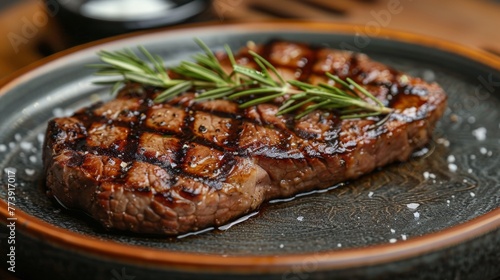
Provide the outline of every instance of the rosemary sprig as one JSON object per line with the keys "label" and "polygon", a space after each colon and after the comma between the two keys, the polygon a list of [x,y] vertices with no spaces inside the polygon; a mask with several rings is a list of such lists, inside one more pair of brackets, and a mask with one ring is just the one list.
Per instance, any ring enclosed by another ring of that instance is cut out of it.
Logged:
{"label": "rosemary sprig", "polygon": [[[114,52],[102,51],[98,52],[98,55],[103,63],[104,64],[92,64],[87,66],[99,69],[95,73],[95,75],[102,76],[109,76],[115,78],[110,80],[95,82],[98,84],[109,85],[107,84],[113,85],[114,90],[118,90],[126,81],[131,81],[145,84],[162,88],[171,88],[185,81],[182,80],[171,80],[163,65],[163,60],[158,56],[153,55],[143,47],[139,47],[139,50],[146,59],[142,59],[129,49]],[[150,64],[154,65],[151,68]]]}
{"label": "rosemary sprig", "polygon": [[192,89],[200,89],[201,93],[196,95],[197,100],[215,99],[246,100],[240,104],[241,109],[264,103],[271,102],[277,98],[283,97],[285,101],[278,110],[278,115],[288,114],[299,111],[294,118],[300,118],[315,110],[337,110],[343,119],[358,118],[390,114],[394,110],[387,107],[365,88],[349,78],[343,80],[329,72],[324,74],[334,82],[335,86],[323,83],[315,85],[295,80],[285,80],[276,68],[267,60],[253,51],[248,51],[254,61],[260,69],[253,69],[237,64],[231,48],[227,44],[224,48],[231,64],[230,71],[225,70],[215,55],[206,44],[198,39],[194,39],[204,52],[193,56],[194,61],[183,61],[177,66],[169,69],[181,78],[171,79],[160,56],[152,54],[143,47],[138,48],[144,58],[141,58],[129,49],[112,52],[102,51],[97,54],[104,64],[90,65],[98,69],[95,75],[115,77],[111,80],[96,82],[100,84],[112,84],[114,93],[127,82],[136,82],[164,89],[156,98],[154,102],[163,102]]}

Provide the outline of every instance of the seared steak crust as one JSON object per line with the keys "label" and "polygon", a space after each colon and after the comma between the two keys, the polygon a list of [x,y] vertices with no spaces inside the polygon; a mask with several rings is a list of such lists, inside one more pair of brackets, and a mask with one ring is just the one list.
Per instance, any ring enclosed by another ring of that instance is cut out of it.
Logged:
{"label": "seared steak crust", "polygon": [[[286,78],[295,78],[313,83],[327,82],[323,72],[331,72],[343,78],[350,77],[367,88],[383,102],[397,111],[382,126],[374,127],[379,118],[341,120],[335,112],[315,111],[296,121],[292,115],[276,116],[280,101],[239,110],[237,103],[225,100],[195,102],[193,93],[187,93],[163,104],[155,104],[153,100],[160,90],[136,84],[128,84],[113,100],[82,109],[70,117],[52,119],[48,126],[43,154],[47,188],[50,194],[66,207],[84,210],[106,227],[135,232],[174,235],[223,224],[257,208],[265,201],[273,198],[288,197],[300,192],[329,187],[340,182],[353,179],[392,162],[407,160],[413,151],[428,142],[437,121],[444,111],[446,100],[445,92],[436,84],[428,84],[417,78],[410,77],[371,60],[365,55],[343,51],[310,47],[303,44],[277,41],[253,48],[273,63]],[[246,48],[237,57],[239,63],[250,65]],[[221,55],[222,64],[228,65],[227,58]]]}

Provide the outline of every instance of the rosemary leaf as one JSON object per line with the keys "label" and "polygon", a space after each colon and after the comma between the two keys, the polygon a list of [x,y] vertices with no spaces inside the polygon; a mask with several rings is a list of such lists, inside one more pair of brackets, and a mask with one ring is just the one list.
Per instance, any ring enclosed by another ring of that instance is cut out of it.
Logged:
{"label": "rosemary leaf", "polygon": [[349,108],[347,109],[341,110],[341,113],[346,115],[351,114],[357,113],[366,112],[366,109],[362,108]]}
{"label": "rosemary leaf", "polygon": [[349,84],[344,81],[337,76],[327,72],[328,73],[325,73],[326,76],[333,80],[337,83],[338,83],[343,86],[342,87],[355,93]]}
{"label": "rosemary leaf", "polygon": [[314,85],[303,82],[296,80],[290,80],[287,82],[291,85],[303,90],[312,89],[317,88]]}
{"label": "rosemary leaf", "polygon": [[211,68],[224,80],[227,80],[228,78],[227,74],[225,73],[213,52],[210,49],[203,41],[198,38],[195,38],[196,43],[200,46],[210,60],[214,63],[215,67]]}
{"label": "rosemary leaf", "polygon": [[164,102],[165,101],[175,96],[185,92],[191,88],[192,88],[192,82],[190,81],[186,81],[181,83],[180,83],[169,88],[161,93],[156,97],[154,101],[158,103]]}
{"label": "rosemary leaf", "polygon": [[118,82],[122,83],[122,80],[108,80],[104,81],[94,81],[93,84],[100,85],[113,85]]}
{"label": "rosemary leaf", "polygon": [[267,88],[254,88],[246,90],[241,91],[232,95],[228,96],[229,99],[235,99],[240,98],[246,96],[258,94],[275,93],[279,93],[283,92],[282,88],[278,88],[271,87]]}
{"label": "rosemary leaf", "polygon": [[332,101],[329,100],[325,100],[321,102],[313,105],[309,105],[303,112],[295,116],[295,119],[299,119],[313,111],[317,109],[319,109],[323,106],[326,105]]}
{"label": "rosemary leaf", "polygon": [[[253,56],[255,61],[260,61],[268,67],[276,76],[280,81],[280,85],[284,85],[286,83],[283,78],[279,73],[275,67],[268,61],[258,54],[253,51],[250,50],[249,53],[250,54]],[[265,67],[262,68],[265,69]]]}
{"label": "rosemary leaf", "polygon": [[261,72],[253,69],[238,65],[235,65],[233,68],[234,72],[239,73],[257,82],[265,85],[275,87],[275,83],[272,79],[271,81]]}
{"label": "rosemary leaf", "polygon": [[94,73],[94,75],[99,76],[122,76],[124,72],[122,71],[118,71],[114,69],[100,69]]}
{"label": "rosemary leaf", "polygon": [[302,99],[308,97],[308,93],[306,92],[299,92],[301,93],[296,93],[290,96],[290,100],[297,100]]}
{"label": "rosemary leaf", "polygon": [[235,92],[235,88],[233,87],[219,87],[221,88],[217,88],[210,90],[209,90],[200,94],[196,97],[196,100],[203,100],[208,99],[225,97]]}
{"label": "rosemary leaf", "polygon": [[197,54],[193,56],[193,59],[199,64],[210,69],[212,69],[217,66],[216,65],[210,58],[203,54]]}
{"label": "rosemary leaf", "polygon": [[111,94],[116,94],[121,88],[123,84],[122,85],[121,81],[116,81],[112,87],[111,92]]}
{"label": "rosemary leaf", "polygon": [[240,108],[247,108],[256,105],[268,102],[274,100],[275,98],[283,96],[283,93],[279,93],[271,95],[270,95],[263,97],[258,98],[247,102],[240,105]]}
{"label": "rosemary leaf", "polygon": [[114,69],[111,67],[107,64],[100,64],[97,63],[93,64],[89,64],[85,65],[85,67],[90,68],[103,69],[105,68]]}
{"label": "rosemary leaf", "polygon": [[[142,46],[139,46],[139,50],[141,51],[144,56],[146,56],[153,65],[157,73],[161,74],[165,73],[166,74],[161,76],[165,79],[169,79],[169,78],[164,69],[163,61],[159,56],[155,56],[150,53],[147,49]],[[133,54],[133,52],[130,53]],[[136,56],[135,56],[136,58],[138,57]]]}
{"label": "rosemary leaf", "polygon": [[[301,102],[297,103],[292,106],[288,106],[288,104],[286,102],[285,105],[279,108],[277,115],[280,115],[288,113],[296,110],[300,108],[306,104],[316,101],[320,98],[318,97],[311,97]],[[287,106],[285,106],[286,104]]]}
{"label": "rosemary leaf", "polygon": [[236,91],[235,90],[234,88],[224,87],[226,88],[220,88],[205,92],[204,95],[206,92],[206,95],[196,97],[197,102],[198,101],[210,99],[220,99],[232,94]]}
{"label": "rosemary leaf", "polygon": [[375,97],[369,92],[351,79],[352,78],[347,78],[346,80],[357,89],[366,96],[373,100],[373,101],[377,103],[381,106],[384,107],[384,105],[380,100]]}
{"label": "rosemary leaf", "polygon": [[254,60],[256,63],[261,69],[262,76],[273,86],[278,86],[278,83],[274,80],[272,78],[269,72],[264,64],[261,60],[257,59]]}
{"label": "rosemary leaf", "polygon": [[318,89],[309,89],[305,91],[308,95],[321,96],[327,98],[335,98],[341,100],[349,99],[352,98],[343,94],[340,94],[336,92],[328,92],[320,88]]}
{"label": "rosemary leaf", "polygon": [[352,97],[359,98],[359,96],[355,94],[351,94],[348,92],[342,90],[338,88],[327,84],[321,83],[318,86],[327,91],[333,92],[339,95],[347,96]]}
{"label": "rosemary leaf", "polygon": [[154,86],[160,87],[164,87],[165,83],[161,80],[155,77],[150,77],[152,76],[145,75],[142,73],[123,73],[124,78],[127,80],[149,85]]}
{"label": "rosemary leaf", "polygon": [[105,51],[101,56],[101,60],[112,65],[117,68],[120,69],[133,72],[144,73],[144,68],[139,65],[134,61],[124,59],[123,56],[117,55],[107,55]]}
{"label": "rosemary leaf", "polygon": [[372,116],[377,116],[381,114],[380,112],[373,112],[371,113],[354,114],[346,115],[341,115],[341,119],[353,119],[364,118]]}
{"label": "rosemary leaf", "polygon": [[160,75],[160,77],[164,79],[165,80],[169,80],[170,78],[168,75],[166,70],[164,66],[164,62],[162,58],[158,55],[153,55],[156,61],[155,66]]}
{"label": "rosemary leaf", "polygon": [[[129,48],[127,48],[123,50],[124,55],[129,57],[134,60],[137,61],[141,62],[141,59]],[[142,49],[143,49],[147,51],[144,47],[140,46],[137,47],[141,50]]]}
{"label": "rosemary leaf", "polygon": [[233,53],[230,47],[228,46],[230,45],[225,44],[224,48],[229,59],[231,64],[233,67],[237,64]]}
{"label": "rosemary leaf", "polygon": [[198,64],[196,64],[192,62],[185,61],[180,63],[182,64],[179,66],[183,71],[185,75],[195,78],[200,78],[204,80],[213,82],[219,84],[225,84],[226,82],[225,80],[221,78],[218,74],[213,71],[206,68]]}

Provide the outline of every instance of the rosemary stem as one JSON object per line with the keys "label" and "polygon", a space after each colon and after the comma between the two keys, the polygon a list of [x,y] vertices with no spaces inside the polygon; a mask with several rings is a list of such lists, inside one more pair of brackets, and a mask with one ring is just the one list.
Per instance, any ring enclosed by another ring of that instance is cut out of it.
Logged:
{"label": "rosemary stem", "polygon": [[364,101],[360,102],[352,102],[358,107],[363,108],[369,111],[377,112],[381,114],[389,114],[393,112],[394,110],[394,109],[382,106],[374,105],[371,104]]}

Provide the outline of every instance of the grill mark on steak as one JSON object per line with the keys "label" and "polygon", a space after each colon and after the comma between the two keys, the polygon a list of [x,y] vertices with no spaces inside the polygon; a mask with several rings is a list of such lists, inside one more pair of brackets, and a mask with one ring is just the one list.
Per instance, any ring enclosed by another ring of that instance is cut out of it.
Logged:
{"label": "grill mark on steak", "polygon": [[[49,123],[43,155],[47,186],[51,194],[67,207],[83,209],[108,228],[169,235],[183,233],[214,225],[220,225],[257,208],[265,200],[292,195],[317,188],[325,188],[342,181],[356,178],[388,163],[406,160],[414,149],[422,146],[429,140],[434,126],[444,109],[446,98],[441,88],[435,84],[430,85],[368,59],[365,55],[319,48],[312,48],[304,44],[275,41],[263,46],[256,46],[254,50],[273,63],[288,78],[294,77],[306,82],[326,82],[324,72],[329,71],[343,78],[350,77],[367,88],[385,104],[397,110],[383,126],[372,128],[378,117],[355,120],[341,120],[335,112],[315,111],[296,121],[292,115],[276,116],[280,100],[240,110],[236,102],[225,100],[195,102],[193,93],[186,93],[162,104],[154,104],[153,99],[161,90],[136,84],[128,84],[115,99],[106,103],[99,103],[78,111],[72,117],[55,119]],[[255,66],[245,49],[236,55],[236,61],[249,67]],[[229,65],[227,57],[219,55],[223,65]]]}

